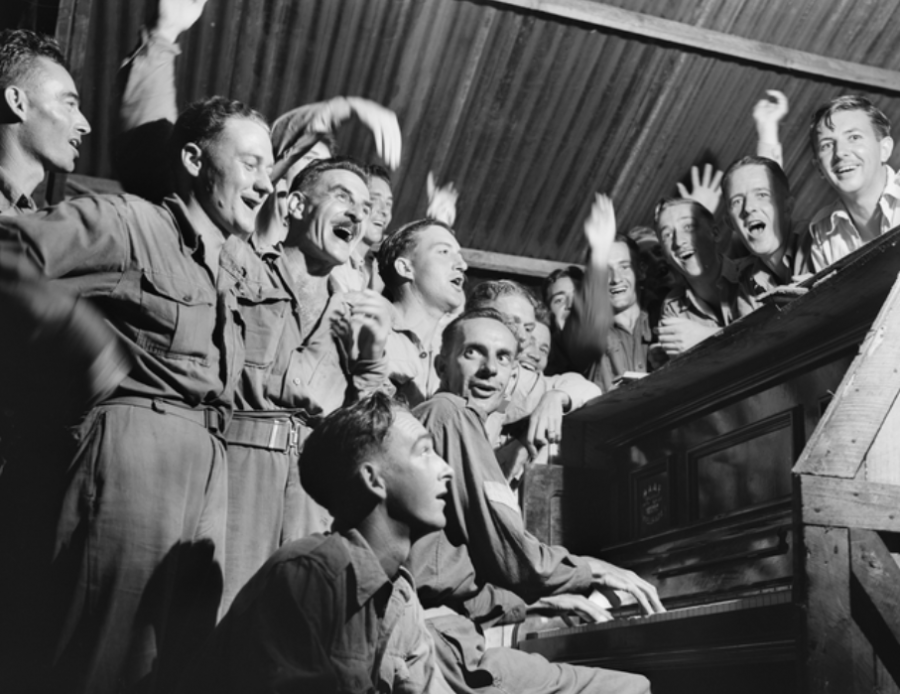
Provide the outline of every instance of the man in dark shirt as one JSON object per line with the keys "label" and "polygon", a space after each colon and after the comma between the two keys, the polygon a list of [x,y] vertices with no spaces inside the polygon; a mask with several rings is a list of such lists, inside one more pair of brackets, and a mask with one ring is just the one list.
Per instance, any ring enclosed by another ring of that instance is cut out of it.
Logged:
{"label": "man in dark shirt", "polygon": [[239,594],[182,691],[191,692],[239,693],[268,691],[313,693],[358,692],[449,692],[434,658],[434,647],[425,626],[410,574],[403,567],[413,542],[445,525],[444,509],[451,469],[435,452],[428,431],[403,407],[379,392],[327,416],[307,440],[299,461],[303,482],[309,493],[334,515],[334,534],[323,536],[318,534],[287,544],[273,555]]}
{"label": "man in dark shirt", "polygon": [[473,624],[481,615],[459,609],[460,603],[471,597],[471,591],[462,589],[466,560],[470,558],[479,582],[510,591],[526,602],[547,608],[573,609],[598,621],[609,617],[582,597],[598,586],[627,591],[649,612],[663,611],[654,587],[631,572],[592,558],[571,555],[562,547],[544,545],[525,530],[518,504],[495,457],[485,427],[487,417],[501,405],[519,348],[517,337],[501,315],[490,308],[465,313],[445,328],[439,364],[442,391],[413,411],[434,439],[435,449],[454,469],[445,531],[425,538],[414,546],[410,561],[425,608],[452,607],[430,621],[445,676],[457,691],[501,689],[518,692],[646,692],[649,686],[641,676],[550,663],[541,657],[507,649],[485,649],[483,638]]}
{"label": "man in dark shirt", "polygon": [[[46,390],[15,407],[13,435],[2,437],[7,467],[0,482],[1,678],[7,691],[107,692],[141,685],[165,691],[186,658],[214,625],[221,591],[226,498],[224,429],[233,407],[234,389],[243,364],[243,346],[235,286],[242,280],[241,257],[252,249],[234,235],[253,231],[259,206],[273,188],[268,174],[273,160],[267,125],[260,115],[240,103],[218,97],[189,106],[176,122],[170,153],[178,191],[159,206],[131,196],[84,196],[28,217],[0,218],[0,325],[15,326],[15,337],[31,347],[22,360],[2,367],[36,374],[59,353],[76,350],[90,366],[90,399],[71,412]],[[92,299],[105,320],[84,309]]]}
{"label": "man in dark shirt", "polygon": [[48,171],[71,172],[75,166],[82,138],[90,132],[90,126],[79,109],[79,95],[58,45],[54,40],[27,30],[0,31],[0,86],[3,96],[0,109],[0,215],[15,215],[34,211],[35,205],[31,196]]}

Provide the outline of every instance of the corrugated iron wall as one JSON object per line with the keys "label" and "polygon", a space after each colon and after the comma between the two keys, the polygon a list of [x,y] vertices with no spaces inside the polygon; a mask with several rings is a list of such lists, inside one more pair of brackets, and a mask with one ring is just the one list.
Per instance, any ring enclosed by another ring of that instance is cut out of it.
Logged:
{"label": "corrugated iron wall", "polygon": [[[462,193],[457,226],[461,244],[472,248],[572,262],[581,257],[580,227],[594,190],[609,191],[615,202],[621,227],[649,223],[653,203],[687,178],[690,165],[711,162],[721,167],[754,149],[755,134],[749,113],[768,87],[787,92],[792,108],[783,129],[786,169],[794,187],[797,216],[809,217],[830,195],[814,169],[806,142],[807,118],[816,105],[836,95],[857,90],[850,85],[814,80],[487,3],[462,0],[210,0],[199,24],[180,41],[184,51],[178,63],[178,88],[182,103],[207,95],[226,94],[246,101],[272,118],[299,104],[343,94],[373,98],[398,112],[405,138],[403,163],[395,178],[395,220],[407,221],[424,213],[425,176],[432,169],[441,181],[454,180]],[[890,69],[900,69],[900,1],[896,0],[656,0],[619,0],[606,3],[755,40]],[[94,0],[91,39],[81,82],[86,112],[95,127],[78,172],[111,177],[109,148],[115,120],[114,80],[119,61],[134,47],[146,8],[144,1]],[[352,123],[339,133],[342,151],[364,158],[374,157],[374,149],[362,127]],[[900,97],[868,93],[872,99],[900,124]]]}

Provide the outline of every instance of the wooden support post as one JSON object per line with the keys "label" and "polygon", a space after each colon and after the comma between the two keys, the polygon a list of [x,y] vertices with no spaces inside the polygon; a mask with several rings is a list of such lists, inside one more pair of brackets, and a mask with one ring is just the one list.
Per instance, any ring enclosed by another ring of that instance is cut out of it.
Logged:
{"label": "wooden support post", "polygon": [[853,680],[856,631],[852,623],[850,597],[850,558],[849,535],[847,528],[803,526],[804,559],[806,580],[805,643],[802,647],[800,667],[803,691],[818,694],[848,694],[856,691]]}

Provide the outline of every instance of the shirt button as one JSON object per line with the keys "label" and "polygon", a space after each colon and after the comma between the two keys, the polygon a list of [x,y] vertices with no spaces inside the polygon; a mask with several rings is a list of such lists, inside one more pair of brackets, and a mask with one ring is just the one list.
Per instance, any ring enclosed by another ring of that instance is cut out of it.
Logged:
{"label": "shirt button", "polygon": [[419,358],[421,359],[425,359],[427,358],[427,354],[426,352],[422,352],[419,354]]}
{"label": "shirt button", "polygon": [[295,377],[294,379],[293,377],[293,384],[298,386],[301,385],[301,380],[299,377]]}

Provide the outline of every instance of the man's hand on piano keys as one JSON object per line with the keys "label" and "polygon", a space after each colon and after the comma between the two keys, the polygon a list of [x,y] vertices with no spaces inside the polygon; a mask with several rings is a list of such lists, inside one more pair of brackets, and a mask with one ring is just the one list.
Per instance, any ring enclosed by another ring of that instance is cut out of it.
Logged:
{"label": "man's hand on piano keys", "polygon": [[589,558],[595,586],[615,589],[627,592],[635,597],[647,614],[651,614],[666,611],[660,600],[655,587],[630,570],[624,569],[595,558]]}
{"label": "man's hand on piano keys", "polygon": [[560,616],[564,618],[566,614],[574,613],[585,621],[592,623],[606,622],[614,619],[610,613],[583,595],[573,594],[561,594],[541,598],[527,608],[528,612],[551,616]]}

